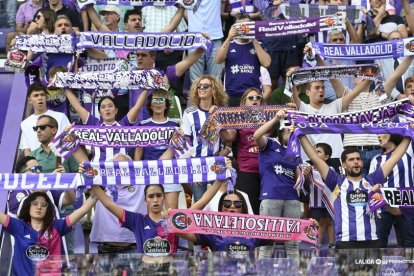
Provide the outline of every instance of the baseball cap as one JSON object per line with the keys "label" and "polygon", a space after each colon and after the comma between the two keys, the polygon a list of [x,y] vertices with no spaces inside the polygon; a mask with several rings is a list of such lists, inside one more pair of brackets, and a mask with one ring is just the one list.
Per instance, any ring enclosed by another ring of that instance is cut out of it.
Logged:
{"label": "baseball cap", "polygon": [[120,17],[121,15],[120,9],[116,6],[112,5],[108,5],[103,8],[105,9],[102,9],[99,13],[100,15],[104,15],[107,12],[113,12],[119,15]]}

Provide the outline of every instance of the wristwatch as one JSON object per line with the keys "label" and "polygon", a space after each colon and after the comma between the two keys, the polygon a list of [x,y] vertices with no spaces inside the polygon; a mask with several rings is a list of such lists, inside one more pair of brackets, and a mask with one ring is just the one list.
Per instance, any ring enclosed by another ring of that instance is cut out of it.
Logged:
{"label": "wristwatch", "polygon": [[226,147],[229,151],[229,154],[233,153],[232,152],[232,148],[228,146],[225,146],[225,149]]}

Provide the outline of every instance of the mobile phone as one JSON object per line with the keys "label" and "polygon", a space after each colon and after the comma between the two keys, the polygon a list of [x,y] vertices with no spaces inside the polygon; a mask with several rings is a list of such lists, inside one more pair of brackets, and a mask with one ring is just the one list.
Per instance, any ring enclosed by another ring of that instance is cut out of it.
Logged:
{"label": "mobile phone", "polygon": [[61,156],[57,156],[56,159],[56,169],[60,167],[61,165],[62,167],[62,157]]}

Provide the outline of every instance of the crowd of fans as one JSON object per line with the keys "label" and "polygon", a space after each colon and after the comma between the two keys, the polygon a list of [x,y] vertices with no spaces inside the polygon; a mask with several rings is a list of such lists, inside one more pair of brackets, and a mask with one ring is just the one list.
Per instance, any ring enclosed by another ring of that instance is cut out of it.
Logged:
{"label": "crowd of fans", "polygon": [[[34,246],[44,247],[51,254],[60,255],[66,250],[73,253],[73,242],[69,237],[61,247],[60,237],[68,233],[79,219],[91,209],[95,209],[90,238],[89,252],[106,253],[145,252],[145,242],[158,236],[169,241],[172,253],[183,250],[183,239],[215,251],[226,251],[231,243],[246,244],[250,251],[259,246],[259,258],[271,257],[275,248],[284,247],[289,257],[299,260],[298,241],[289,241],[282,244],[249,239],[190,234],[179,236],[164,233],[161,222],[167,208],[182,208],[294,218],[313,218],[319,222],[321,242],[325,240],[330,248],[368,248],[387,247],[391,230],[394,225],[399,246],[414,247],[414,218],[382,210],[376,218],[366,213],[367,197],[362,205],[354,206],[347,196],[356,192],[368,193],[377,183],[387,187],[414,187],[413,170],[413,149],[410,139],[388,134],[344,134],[324,134],[301,137],[303,165],[289,163],[284,159],[289,138],[294,130],[280,127],[287,110],[280,110],[276,116],[258,129],[223,130],[214,146],[203,145],[198,137],[204,122],[218,107],[239,106],[253,106],[294,103],[297,110],[315,114],[335,114],[377,107],[385,103],[372,90],[370,81],[357,79],[341,79],[309,82],[302,87],[294,87],[292,98],[282,94],[287,75],[301,67],[306,43],[314,41],[337,44],[378,42],[412,37],[414,33],[414,16],[408,0],[402,0],[404,18],[397,14],[391,1],[369,0],[361,23],[354,25],[347,21],[345,30],[334,30],[316,34],[296,35],[259,40],[238,38],[234,23],[265,20],[284,20],[284,14],[277,11],[281,0],[241,0],[241,8],[233,8],[231,0],[203,0],[196,13],[178,6],[148,6],[136,8],[110,5],[98,8],[91,5],[79,12],[69,0],[28,0],[19,7],[16,16],[16,31],[7,35],[8,49],[13,49],[14,38],[20,34],[68,34],[81,31],[114,32],[202,32],[213,44],[211,54],[200,48],[190,51],[138,51],[89,49],[79,56],[69,54],[27,53],[31,63],[26,67],[27,85],[27,116],[21,124],[20,158],[15,173],[63,173],[82,171],[84,161],[133,161],[175,158],[167,146],[130,149],[97,147],[79,151],[63,162],[50,150],[49,143],[75,120],[79,124],[98,126],[166,126],[179,127],[195,149],[191,157],[225,156],[230,158],[238,175],[234,192],[228,193],[225,182],[138,186],[118,183],[118,199],[114,202],[111,191],[106,192],[95,185],[88,200],[76,208],[74,191],[56,192],[10,191],[7,214],[0,213],[0,222],[15,239],[13,273],[21,276],[30,270],[31,258],[23,252]],[[69,62],[91,59],[104,59],[123,58],[139,70],[157,69],[162,73],[169,90],[136,90],[116,89],[99,91],[59,89],[46,86],[57,72],[65,72]],[[383,59],[375,61],[380,67],[388,102],[414,96],[414,55],[397,59]],[[335,214],[332,218],[322,200],[322,195],[308,176],[311,170],[319,172],[321,178],[334,193]],[[306,178],[305,185],[310,195],[299,194],[293,187],[302,170]],[[354,65],[355,61],[324,60],[317,55],[317,66]],[[352,5],[348,0],[319,0],[320,5]],[[187,202],[180,203],[180,193],[186,194]],[[58,237],[48,241],[47,234]],[[376,26],[368,28],[368,21]]]}

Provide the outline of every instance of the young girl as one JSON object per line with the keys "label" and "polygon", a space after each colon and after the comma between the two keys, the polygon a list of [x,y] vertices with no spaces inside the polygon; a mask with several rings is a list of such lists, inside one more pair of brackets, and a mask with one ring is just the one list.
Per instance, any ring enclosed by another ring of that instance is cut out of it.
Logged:
{"label": "young girl", "polygon": [[63,255],[63,250],[61,237],[72,231],[72,226],[84,216],[95,204],[97,200],[95,196],[91,196],[81,207],[65,218],[55,220],[55,209],[53,204],[45,192],[33,192],[27,197],[22,206],[18,220],[0,211],[0,222],[9,233],[15,238],[13,262],[12,267],[13,271],[13,275],[35,275],[35,272],[46,268],[48,272],[60,273],[61,268],[61,264],[54,262],[47,262],[48,256]]}

